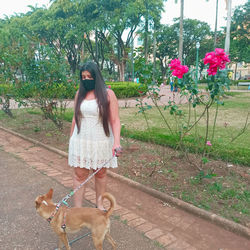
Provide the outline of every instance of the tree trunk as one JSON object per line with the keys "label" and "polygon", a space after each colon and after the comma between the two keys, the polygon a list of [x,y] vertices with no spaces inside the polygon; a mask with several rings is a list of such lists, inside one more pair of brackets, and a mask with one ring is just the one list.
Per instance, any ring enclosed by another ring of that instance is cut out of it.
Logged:
{"label": "tree trunk", "polygon": [[236,61],[235,66],[234,79],[235,81],[236,79],[237,69],[238,63]]}
{"label": "tree trunk", "polygon": [[119,70],[119,81],[123,81],[122,82],[126,79],[124,77],[125,75],[125,66],[126,66],[125,62],[121,61],[123,62],[120,62],[118,66]]}
{"label": "tree trunk", "polygon": [[182,63],[183,47],[183,23],[184,7],[184,0],[181,0],[180,16],[180,26],[179,41],[179,59],[181,62]]}
{"label": "tree trunk", "polygon": [[215,25],[215,29],[214,34],[215,32],[214,37],[214,50],[216,48],[217,38],[217,27],[218,13],[218,0],[216,0],[216,14]]}
{"label": "tree trunk", "polygon": [[74,75],[76,71],[77,65],[77,64],[76,60],[72,54],[68,53],[67,57],[69,65],[70,65],[71,73]]}
{"label": "tree trunk", "polygon": [[145,25],[145,33],[144,42],[144,46],[145,60],[147,64],[148,61],[148,28],[149,24],[148,15],[146,16]]}
{"label": "tree trunk", "polygon": [[231,18],[231,4],[232,0],[227,0],[227,26],[226,33],[225,46],[225,50],[226,54],[229,54],[230,44],[230,34]]}
{"label": "tree trunk", "polygon": [[154,27],[153,42],[153,79],[155,82],[156,74],[156,36],[155,27]]}
{"label": "tree trunk", "polygon": [[163,78],[165,83],[166,73],[166,68],[164,66],[163,60],[161,59],[159,59],[160,63],[162,78],[162,80]]}
{"label": "tree trunk", "polygon": [[95,30],[95,49],[96,59],[98,67],[99,67],[99,58],[98,43],[98,39],[97,30]]}

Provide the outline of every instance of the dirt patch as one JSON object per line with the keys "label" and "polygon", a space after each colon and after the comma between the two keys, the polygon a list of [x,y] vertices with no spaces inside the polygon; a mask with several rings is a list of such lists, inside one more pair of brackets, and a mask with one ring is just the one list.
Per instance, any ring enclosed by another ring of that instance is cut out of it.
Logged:
{"label": "dirt patch", "polygon": [[[122,138],[122,145],[124,149],[124,154],[119,160],[119,168],[113,171],[145,185],[183,200],[203,209],[210,211],[246,226],[250,226],[250,168],[245,166],[231,164],[223,161],[209,159],[209,162],[203,167],[202,171],[195,167],[201,160],[199,155],[190,155],[189,160],[192,164],[189,163],[183,154],[170,148],[138,141],[126,138]],[[50,121],[43,119],[40,115],[36,115],[21,111],[15,111],[15,118],[11,119],[1,113],[0,118],[0,125],[10,129],[46,144],[67,152],[71,124],[65,121],[63,131],[58,131]]]}

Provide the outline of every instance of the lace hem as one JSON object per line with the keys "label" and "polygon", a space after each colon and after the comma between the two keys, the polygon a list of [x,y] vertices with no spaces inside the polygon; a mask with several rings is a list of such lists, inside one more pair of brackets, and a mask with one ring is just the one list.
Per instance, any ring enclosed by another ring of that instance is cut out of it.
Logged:
{"label": "lace hem", "polygon": [[68,161],[69,166],[72,167],[77,167],[89,169],[93,169],[95,170],[99,168],[105,167],[106,168],[117,168],[117,158],[112,158],[105,160],[100,160],[96,161],[91,159],[80,159],[80,157],[78,156],[71,156]]}

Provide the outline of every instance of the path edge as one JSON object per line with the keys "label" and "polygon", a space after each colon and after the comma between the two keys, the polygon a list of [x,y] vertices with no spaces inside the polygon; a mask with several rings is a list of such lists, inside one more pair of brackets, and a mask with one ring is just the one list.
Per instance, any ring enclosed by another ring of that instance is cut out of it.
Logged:
{"label": "path edge", "polygon": [[[138,189],[154,197],[166,202],[170,203],[175,206],[186,211],[205,219],[227,230],[238,234],[250,240],[250,229],[244,226],[224,218],[216,214],[207,211],[185,202],[179,199],[163,193],[159,191],[152,189],[130,179],[108,170],[107,174],[111,177],[129,185],[130,186]],[[0,129],[6,132],[14,135],[31,142],[35,144],[43,147],[64,157],[67,158],[68,154],[65,152],[30,138],[11,130],[5,128],[0,125]]]}

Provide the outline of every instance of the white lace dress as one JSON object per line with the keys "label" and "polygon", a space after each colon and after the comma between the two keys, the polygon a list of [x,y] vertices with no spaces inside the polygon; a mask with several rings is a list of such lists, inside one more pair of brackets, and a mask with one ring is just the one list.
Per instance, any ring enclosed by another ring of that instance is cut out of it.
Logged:
{"label": "white lace dress", "polygon": [[[81,122],[81,126],[79,135],[77,132],[77,127],[76,124],[73,133],[70,139],[69,144],[68,164],[72,167],[77,167],[91,169],[96,169],[101,167],[112,168],[117,168],[117,159],[116,157],[112,158],[112,150],[114,140],[111,128],[110,129],[110,135],[108,138],[105,134],[102,123],[99,118],[99,111],[97,102],[94,98],[93,100],[84,100],[81,105],[80,109],[83,115]],[[110,161],[111,158],[113,159]],[[104,163],[109,162],[106,164]]]}

